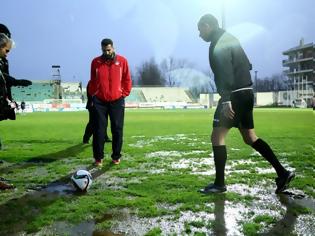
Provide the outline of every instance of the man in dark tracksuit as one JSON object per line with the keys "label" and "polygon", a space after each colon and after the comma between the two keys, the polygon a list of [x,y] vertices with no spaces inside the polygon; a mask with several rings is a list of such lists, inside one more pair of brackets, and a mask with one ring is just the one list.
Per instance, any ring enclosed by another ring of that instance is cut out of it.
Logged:
{"label": "man in dark tracksuit", "polygon": [[[32,84],[32,82],[28,80],[21,79],[21,80],[16,79],[9,75],[9,64],[7,59],[5,58],[7,57],[2,56],[0,60],[0,68],[5,79],[6,93],[7,99],[10,99],[8,100],[13,101],[13,99],[11,89],[12,86],[28,86]],[[11,34],[9,30],[5,25],[1,24],[0,25],[0,33],[6,34],[5,35],[9,38],[11,38]],[[16,119],[14,110],[12,110],[12,111],[7,118],[13,120],[15,120]]]}
{"label": "man in dark tracksuit", "polygon": [[[88,110],[89,114],[89,120],[86,126],[85,131],[83,137],[83,143],[87,144],[88,142],[89,144],[89,140],[93,134],[93,113],[92,109],[93,107],[92,98],[89,94],[88,91],[88,84],[87,86],[87,100],[86,109]],[[111,142],[110,138],[108,136],[107,131],[107,127],[105,130],[105,142]]]}
{"label": "man in dark tracksuit", "polygon": [[[18,80],[14,78],[9,75],[9,64],[7,59],[5,55],[0,56],[0,69],[2,73],[3,78],[0,82],[4,85],[6,92],[6,99],[12,102],[13,100],[11,91],[11,87],[14,86],[28,86],[32,84],[32,82],[28,80]],[[14,109],[10,109],[4,116],[4,114],[0,114],[0,120],[10,119],[11,120],[15,120],[16,118],[15,112]],[[4,24],[0,24],[0,33],[3,33],[6,37],[11,38],[11,34],[9,30]],[[0,139],[0,151],[2,145]]]}
{"label": "man in dark tracksuit", "polygon": [[91,65],[91,77],[89,84],[88,92],[92,97],[93,129],[93,154],[96,166],[102,166],[102,161],[104,157],[104,137],[107,124],[108,115],[109,116],[111,125],[112,141],[112,154],[111,156],[113,164],[119,164],[120,162],[123,139],[124,114],[125,106],[125,97],[130,94],[132,83],[127,59],[120,55],[116,54],[113,45],[113,41],[110,39],[102,39],[101,46],[103,54],[93,59]]}
{"label": "man in dark tracksuit", "polygon": [[[9,75],[9,65],[8,61],[4,56],[0,61],[0,65],[2,69],[2,72],[5,77],[6,81],[7,93],[8,99],[12,101],[13,100],[11,91],[11,87],[14,86],[28,86],[32,84],[32,82],[28,80],[20,79],[16,79]],[[11,38],[11,34],[9,30],[5,25],[1,24],[0,25],[0,33],[4,33],[7,37]]]}
{"label": "man in dark tracksuit", "polygon": [[[12,110],[8,108],[8,96],[6,86],[6,80],[3,74],[3,67],[0,66],[0,120],[3,120],[8,118],[7,114],[7,110]],[[12,46],[12,40],[4,34],[0,32],[0,61],[5,58],[10,51],[10,50]],[[4,190],[14,188],[13,185],[7,183],[4,179],[0,177],[0,190]]]}
{"label": "man in dark tracksuit", "polygon": [[[15,120],[15,113],[14,109],[8,109],[8,104],[13,107],[17,104],[11,103],[12,99],[11,88],[13,86],[27,86],[33,83],[27,80],[17,80],[9,75],[9,66],[7,58],[6,58],[12,47],[13,42],[11,39],[11,34],[8,28],[4,25],[0,23],[0,121],[8,119]],[[3,190],[7,189],[14,188],[13,185],[7,183],[4,179],[0,177],[0,189]],[[0,141],[0,151],[2,146],[1,139]]]}
{"label": "man in dark tracksuit", "polygon": [[214,158],[216,172],[215,181],[199,191],[203,193],[216,193],[225,192],[226,188],[224,178],[224,172],[227,155],[225,143],[225,137],[230,129],[234,127],[238,128],[243,138],[244,142],[252,147],[262,155],[274,168],[278,176],[276,179],[276,194],[285,190],[295,175],[294,173],[285,169],[280,163],[269,145],[264,141],[256,136],[254,128],[253,115],[254,97],[250,72],[251,65],[244,51],[239,42],[236,38],[219,27],[217,20],[214,16],[207,14],[202,16],[198,23],[198,29],[203,40],[211,43],[209,50],[209,56],[210,66],[214,74],[214,78],[217,89],[221,97],[214,115],[213,124],[213,130],[211,136]]}

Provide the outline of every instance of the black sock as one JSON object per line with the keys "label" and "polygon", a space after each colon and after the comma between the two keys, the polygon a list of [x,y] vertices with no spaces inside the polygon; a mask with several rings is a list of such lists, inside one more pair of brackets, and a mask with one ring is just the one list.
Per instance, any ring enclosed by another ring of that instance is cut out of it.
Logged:
{"label": "black sock", "polygon": [[272,150],[268,144],[261,139],[259,137],[252,145],[252,147],[262,155],[273,167],[276,171],[278,176],[283,176],[286,172],[286,170],[284,168],[280,163]]}
{"label": "black sock", "polygon": [[218,185],[219,186],[223,186],[225,185],[224,180],[225,162],[226,164],[227,155],[226,146],[224,145],[220,145],[222,146],[213,146],[214,161],[215,165],[216,172],[216,176],[214,184]]}

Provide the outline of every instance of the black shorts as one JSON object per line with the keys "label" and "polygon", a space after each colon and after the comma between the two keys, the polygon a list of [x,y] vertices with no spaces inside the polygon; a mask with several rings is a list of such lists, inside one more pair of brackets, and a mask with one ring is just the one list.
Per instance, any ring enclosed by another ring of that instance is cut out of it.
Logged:
{"label": "black shorts", "polygon": [[214,114],[213,127],[219,127],[232,128],[232,127],[248,129],[254,129],[253,113],[254,99],[253,89],[248,89],[246,90],[242,90],[235,92],[231,93],[231,99],[232,107],[235,113],[234,117],[232,120],[224,116],[222,112],[222,102],[220,98],[218,105]]}

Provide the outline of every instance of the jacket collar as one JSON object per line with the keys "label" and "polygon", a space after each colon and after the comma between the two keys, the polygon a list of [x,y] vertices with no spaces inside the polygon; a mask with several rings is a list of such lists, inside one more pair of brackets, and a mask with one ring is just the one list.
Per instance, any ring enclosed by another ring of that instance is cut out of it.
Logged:
{"label": "jacket collar", "polygon": [[219,29],[214,30],[211,34],[210,38],[211,44],[216,44],[219,39],[225,32],[225,30],[221,28],[217,28]]}

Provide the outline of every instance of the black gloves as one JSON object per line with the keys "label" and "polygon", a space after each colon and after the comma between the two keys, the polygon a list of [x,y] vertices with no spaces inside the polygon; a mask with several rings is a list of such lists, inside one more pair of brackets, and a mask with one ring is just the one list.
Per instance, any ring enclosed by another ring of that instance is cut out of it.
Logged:
{"label": "black gloves", "polygon": [[16,81],[18,85],[19,86],[27,86],[32,85],[32,82],[28,80],[20,79],[22,80],[18,80]]}

